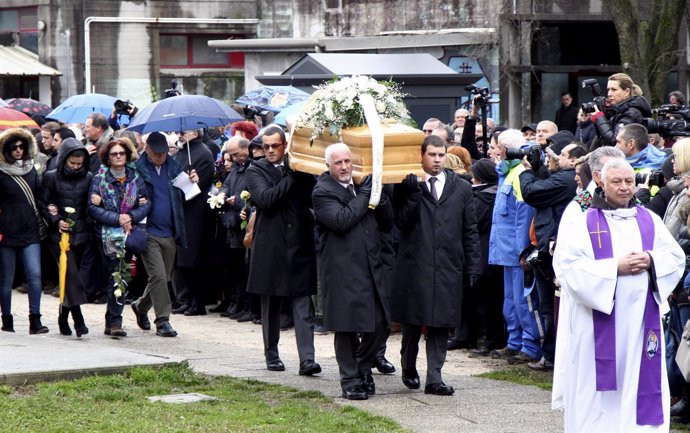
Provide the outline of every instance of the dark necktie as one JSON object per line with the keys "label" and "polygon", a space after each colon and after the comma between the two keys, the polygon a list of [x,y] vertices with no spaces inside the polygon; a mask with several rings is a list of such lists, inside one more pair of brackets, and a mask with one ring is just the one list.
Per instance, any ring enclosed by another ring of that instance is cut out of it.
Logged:
{"label": "dark necktie", "polygon": [[356,196],[354,189],[354,188],[353,184],[348,184],[350,185],[347,185],[346,189],[351,193],[353,197]]}
{"label": "dark necktie", "polygon": [[436,177],[432,176],[429,180],[430,188],[430,192],[435,201],[438,201],[438,198],[437,193],[435,188],[435,184],[438,179]]}

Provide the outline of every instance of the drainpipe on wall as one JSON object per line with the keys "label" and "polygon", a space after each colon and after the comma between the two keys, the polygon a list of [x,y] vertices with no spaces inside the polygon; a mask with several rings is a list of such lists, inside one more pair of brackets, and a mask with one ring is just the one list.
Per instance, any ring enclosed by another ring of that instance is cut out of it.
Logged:
{"label": "drainpipe on wall", "polygon": [[216,19],[194,18],[161,18],[139,17],[100,17],[90,16],[85,19],[84,24],[84,35],[85,89],[85,93],[91,93],[91,70],[90,29],[90,23],[95,22],[120,23],[138,23],[171,24],[219,24],[242,25],[257,25],[260,19]]}

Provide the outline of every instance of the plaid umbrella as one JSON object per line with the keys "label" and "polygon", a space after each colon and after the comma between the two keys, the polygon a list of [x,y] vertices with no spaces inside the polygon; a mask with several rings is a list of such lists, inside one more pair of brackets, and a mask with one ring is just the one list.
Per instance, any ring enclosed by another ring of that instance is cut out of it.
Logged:
{"label": "plaid umbrella", "polygon": [[37,114],[45,117],[49,113],[53,110],[51,107],[38,101],[32,99],[26,98],[12,98],[5,101],[8,105],[8,107],[26,114],[29,116],[32,116]]}
{"label": "plaid umbrella", "polygon": [[0,107],[0,130],[3,130],[15,127],[28,127],[39,128],[38,124],[25,114],[10,108]]}

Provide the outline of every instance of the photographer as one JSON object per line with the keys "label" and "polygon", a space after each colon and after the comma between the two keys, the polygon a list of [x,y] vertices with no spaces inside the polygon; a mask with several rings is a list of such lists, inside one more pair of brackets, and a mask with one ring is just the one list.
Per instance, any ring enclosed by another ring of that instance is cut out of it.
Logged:
{"label": "photographer", "polygon": [[475,129],[477,125],[480,106],[479,101],[484,97],[481,95],[477,95],[473,98],[471,113],[466,118],[461,140],[460,145],[469,151],[472,160],[478,160],[485,157],[483,152],[479,150],[475,133]]}
{"label": "photographer", "polygon": [[111,128],[115,131],[119,130],[122,127],[121,122],[121,116],[124,115],[128,116],[129,120],[128,124],[123,127],[125,127],[129,125],[138,111],[138,109],[131,101],[127,100],[116,100],[114,104],[112,112],[108,122]]}
{"label": "photographer", "polygon": [[[545,371],[553,368],[555,346],[554,303],[555,284],[552,263],[552,250],[560,220],[566,206],[576,195],[575,167],[576,161],[587,153],[585,148],[575,143],[567,144],[555,141],[549,148],[549,154],[557,158],[555,168],[547,178],[541,179],[534,173],[533,166],[526,156],[521,162],[525,169],[519,176],[523,200],[535,209],[534,225],[537,241],[538,260],[532,267],[535,283],[539,296],[539,308],[544,324],[544,336],[541,347],[543,355],[539,361],[529,363],[528,367],[534,370]],[[565,132],[572,138],[571,131],[562,131],[554,136]]]}
{"label": "photographer", "polygon": [[644,119],[651,116],[651,107],[639,88],[626,73],[618,73],[610,76],[607,86],[607,100],[608,110],[604,113],[597,104],[593,107],[594,113],[592,117],[599,140],[599,146],[616,145],[616,138],[622,126],[633,123],[642,124]]}
{"label": "photographer", "polygon": [[[639,124],[630,124],[622,126],[616,137],[616,147],[620,149],[626,155],[626,160],[633,168],[636,174],[644,174],[661,169],[663,163],[666,158],[666,154],[653,146],[648,146],[648,136],[646,128]],[[657,194],[661,185],[655,184],[661,182],[654,182],[650,189],[651,197]],[[637,181],[638,185],[643,182]]]}

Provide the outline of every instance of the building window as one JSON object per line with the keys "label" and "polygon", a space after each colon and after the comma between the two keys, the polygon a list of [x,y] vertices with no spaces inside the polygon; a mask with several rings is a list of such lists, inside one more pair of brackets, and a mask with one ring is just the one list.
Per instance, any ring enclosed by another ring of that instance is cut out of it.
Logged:
{"label": "building window", "polygon": [[37,7],[27,7],[25,8],[0,9],[0,35],[7,35],[16,34],[20,46],[38,54],[38,32]]}
{"label": "building window", "polygon": [[208,47],[208,41],[230,38],[243,38],[243,35],[220,35],[216,34],[198,35],[166,34],[160,34],[160,63],[162,68],[244,68],[244,53],[239,52],[235,53],[217,52],[213,49]]}

